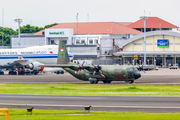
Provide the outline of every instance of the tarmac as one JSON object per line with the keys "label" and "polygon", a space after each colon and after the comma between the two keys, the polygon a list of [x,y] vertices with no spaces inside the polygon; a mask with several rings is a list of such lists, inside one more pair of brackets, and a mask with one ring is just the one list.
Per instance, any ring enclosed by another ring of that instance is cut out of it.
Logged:
{"label": "tarmac", "polygon": [[[68,96],[58,95],[28,95],[6,94],[0,94],[0,107],[13,108],[20,108],[35,107],[35,109],[47,109],[70,110],[84,110],[84,106],[91,105],[93,110],[100,111],[122,111],[145,112],[180,112],[180,97],[163,97],[129,96],[72,96],[66,95]],[[0,75],[0,84],[14,83],[17,84],[91,84],[87,81],[82,81],[75,78],[68,73],[62,74],[57,75],[52,73],[43,73],[36,75],[28,75],[24,76],[20,75]],[[180,84],[180,69],[173,69],[171,70],[167,68],[160,68],[159,70],[147,71],[145,72],[141,71],[141,78],[135,81],[136,84],[154,84],[154,85],[158,84],[169,85]],[[111,85],[112,84],[127,84],[123,81],[112,81]],[[100,80],[99,85],[104,84]]]}
{"label": "tarmac", "polygon": [[122,111],[143,112],[180,112],[180,97],[156,97],[136,96],[83,96],[63,95],[24,95],[4,94],[0,94],[0,105],[1,107],[12,108],[21,108],[25,109],[30,107],[34,107],[36,109],[47,109],[68,110],[84,110],[85,105],[86,106],[92,106],[91,110],[98,111]]}
{"label": "tarmac", "polygon": [[[0,85],[1,83],[5,83],[26,84],[90,84],[89,81],[82,81],[77,79],[68,73],[58,75],[53,73],[41,73],[37,75],[25,75],[27,76],[21,75],[1,75],[0,81]],[[136,80],[135,81],[136,84],[160,84],[169,85],[180,84],[180,69],[171,69],[171,70],[167,68],[160,68],[159,70],[145,71],[146,72],[141,71],[141,78],[140,78]],[[112,84],[128,84],[123,81],[112,81],[111,85]],[[98,84],[105,84],[101,81],[100,80]]]}

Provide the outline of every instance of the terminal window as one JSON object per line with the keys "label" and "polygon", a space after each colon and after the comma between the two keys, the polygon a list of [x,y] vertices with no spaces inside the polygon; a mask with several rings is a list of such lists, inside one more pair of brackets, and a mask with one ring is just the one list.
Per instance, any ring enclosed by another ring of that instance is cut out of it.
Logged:
{"label": "terminal window", "polygon": [[85,42],[85,40],[81,40],[81,44],[84,44]]}
{"label": "terminal window", "polygon": [[53,39],[52,41],[51,39],[51,45],[54,45],[55,44]]}
{"label": "terminal window", "polygon": [[95,39],[94,42],[94,44],[98,44],[98,39]]}
{"label": "terminal window", "polygon": [[76,42],[76,44],[80,44],[80,40],[77,39]]}
{"label": "terminal window", "polygon": [[93,40],[91,38],[89,41],[89,44],[93,44]]}

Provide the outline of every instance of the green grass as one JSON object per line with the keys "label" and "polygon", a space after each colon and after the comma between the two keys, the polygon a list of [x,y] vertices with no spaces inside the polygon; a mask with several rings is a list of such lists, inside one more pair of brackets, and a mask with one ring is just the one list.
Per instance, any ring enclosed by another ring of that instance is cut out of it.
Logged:
{"label": "green grass", "polygon": [[0,84],[0,94],[30,94],[53,95],[99,95],[117,96],[180,96],[180,86],[178,85],[138,85],[134,84],[130,85],[103,85],[79,84]]}
{"label": "green grass", "polygon": [[[25,115],[27,114],[26,109],[9,109],[10,113],[10,120],[179,120],[180,116],[180,113],[154,113],[136,112],[116,112],[98,111],[91,111],[91,113],[89,114],[84,114],[84,111],[70,110],[44,110],[34,109],[33,111],[33,115]],[[0,120],[5,120],[5,118],[4,116],[0,116]]]}

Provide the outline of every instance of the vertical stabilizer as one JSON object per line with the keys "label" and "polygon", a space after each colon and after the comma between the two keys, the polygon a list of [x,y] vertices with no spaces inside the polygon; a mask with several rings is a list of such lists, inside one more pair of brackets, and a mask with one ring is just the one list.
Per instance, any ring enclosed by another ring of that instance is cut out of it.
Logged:
{"label": "vertical stabilizer", "polygon": [[67,50],[65,44],[63,40],[60,40],[59,43],[58,55],[57,64],[69,64],[67,63],[71,60],[69,60],[69,56],[67,52]]}

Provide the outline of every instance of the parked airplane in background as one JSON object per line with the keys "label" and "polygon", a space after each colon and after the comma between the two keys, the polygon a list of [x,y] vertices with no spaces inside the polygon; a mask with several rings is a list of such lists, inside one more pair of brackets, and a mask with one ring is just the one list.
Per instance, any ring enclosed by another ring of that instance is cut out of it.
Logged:
{"label": "parked airplane in background", "polygon": [[[53,64],[57,63],[58,51],[58,46],[56,45],[47,45],[43,46],[38,46],[30,47],[19,49],[0,49],[0,75],[4,75],[3,69],[9,70],[9,75],[15,75],[18,70],[18,74],[33,74],[37,75],[39,72],[44,70],[44,67],[38,67],[39,65],[48,64]],[[70,54],[68,55],[71,60],[73,59],[73,55]],[[58,69],[62,70],[61,68]]]}
{"label": "parked airplane in background", "polygon": [[57,64],[53,64],[47,65],[49,64],[44,65],[40,65],[40,67],[60,67],[62,68],[78,79],[85,81],[89,81],[92,84],[96,84],[99,82],[97,81],[102,81],[105,83],[111,83],[111,81],[125,81],[131,83],[135,82],[133,81],[141,77],[141,75],[137,69],[138,68],[133,67],[133,66],[107,65],[100,65],[94,66],[93,64],[91,65],[85,65],[83,66],[84,62],[82,65],[80,65],[70,62],[64,41],[60,40],[59,45],[59,51],[58,53]]}

